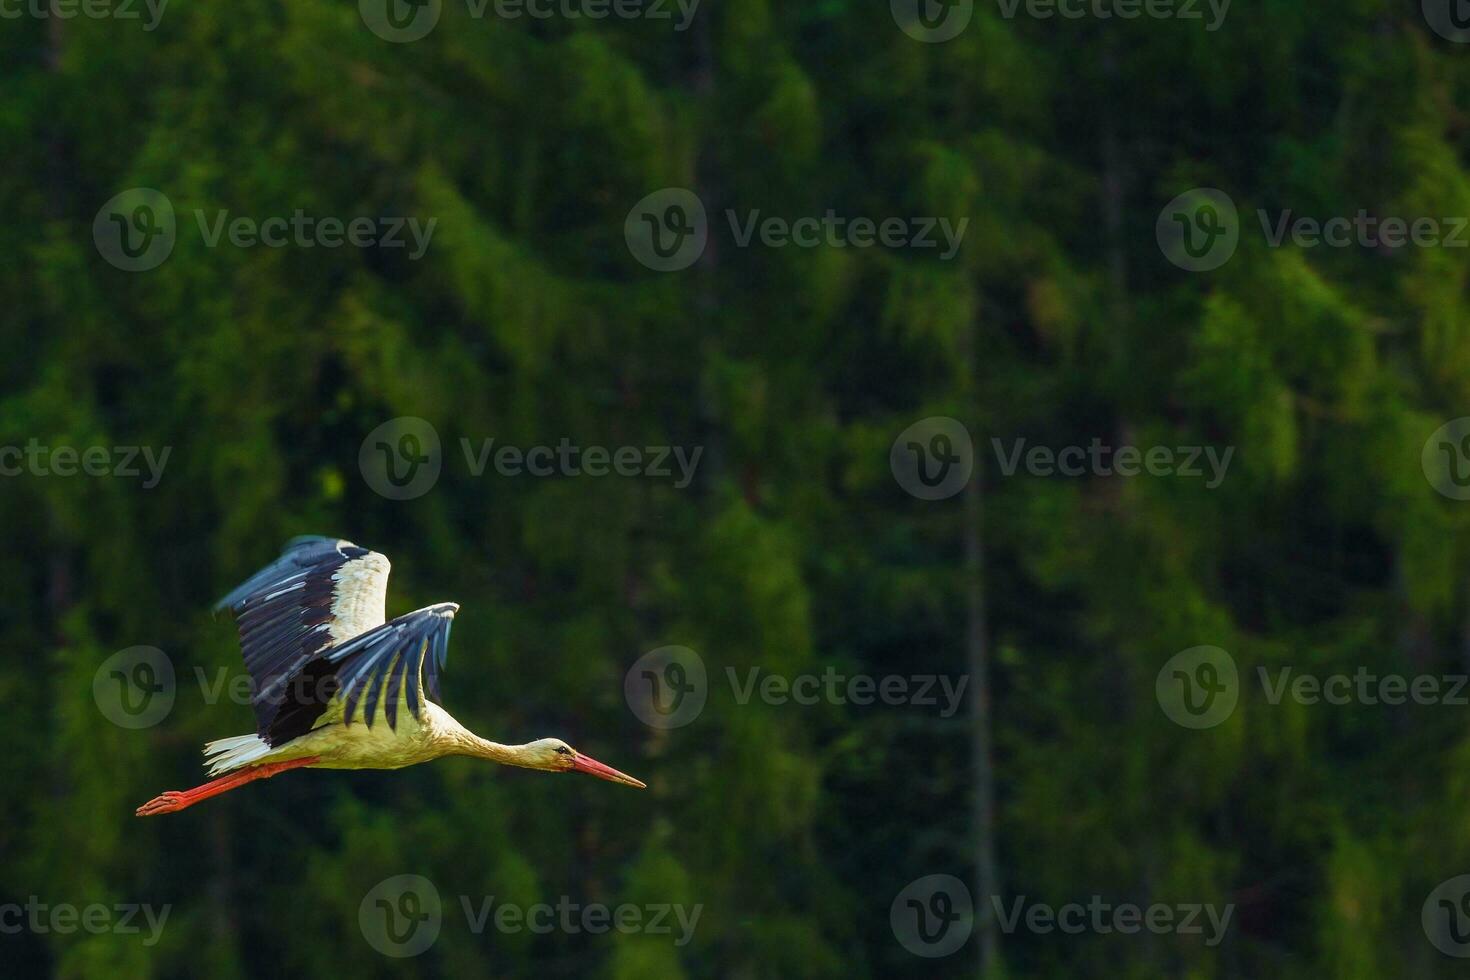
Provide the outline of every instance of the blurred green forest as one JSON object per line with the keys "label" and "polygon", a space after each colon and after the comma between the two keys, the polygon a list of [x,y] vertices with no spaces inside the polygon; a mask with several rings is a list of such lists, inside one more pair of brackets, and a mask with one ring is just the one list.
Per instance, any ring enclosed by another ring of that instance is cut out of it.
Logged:
{"label": "blurred green forest", "polygon": [[[351,0],[172,0],[158,17],[0,17],[0,446],[170,448],[160,481],[27,472],[0,478],[0,666],[1,902],[170,904],[162,937],[25,930],[0,934],[9,976],[877,977],[1451,977],[1463,968],[1427,939],[1420,908],[1438,883],[1470,870],[1470,731],[1463,706],[1268,703],[1257,669],[1443,676],[1470,671],[1469,505],[1435,491],[1420,462],[1428,437],[1470,409],[1469,248],[1271,246],[1255,214],[1470,216],[1470,49],[1432,31],[1418,2],[1239,1],[1214,31],[1205,20],[1037,17],[986,3],[944,44],[916,41],[881,2],[703,0],[682,32],[679,19],[472,16],[464,0],[444,0],[436,28],[411,44],[383,39]],[[394,560],[388,614],[458,600],[444,703],[469,728],[504,742],[554,735],[650,783],[647,792],[454,759],[392,773],[291,773],[176,815],[138,821],[131,810],[158,791],[201,783],[199,745],[253,728],[248,705],[205,699],[194,672],[243,674],[232,624],[208,607],[300,533],[343,535]],[[388,959],[363,940],[358,906],[375,883],[404,872],[428,876],[445,896],[703,905],[691,942],[651,934],[475,934],[450,914],[430,951]],[[211,247],[194,224],[197,209],[234,215],[413,216],[438,221],[422,259],[388,248]],[[951,718],[915,705],[737,703],[718,679],[755,667],[774,674],[969,675],[974,696]],[[726,212],[969,219],[960,250],[739,246]],[[1234,904],[1227,937],[1001,931],[985,888],[1004,901]],[[490,438],[512,445],[703,447],[695,480],[473,474],[458,447]],[[990,443],[1234,447],[1226,479],[1003,474]],[[713,678],[707,708],[682,729],[646,727],[623,700],[624,673],[645,652],[672,643],[697,650]],[[975,479],[961,495],[929,502],[904,491],[888,462],[898,433],[932,415],[961,419],[974,439]],[[1239,707],[1222,725],[1196,732],[1170,722],[1153,694],[1169,658],[1201,644],[1227,649],[1243,677]],[[1240,209],[1239,248],[1219,269],[1191,273],[1170,262],[1155,237],[1161,207],[1192,187],[1222,188]],[[975,934],[949,957],[920,959],[895,938],[889,906],[910,881],[953,874],[974,890]],[[709,212],[709,247],[684,271],[646,269],[623,240],[630,208],[669,186],[694,190]],[[110,723],[92,693],[99,664],[135,644],[165,650],[181,676],[172,713],[141,731]],[[443,474],[422,497],[387,500],[366,481],[358,456],[368,432],[405,415],[429,421],[443,440]],[[115,268],[93,242],[99,208],[137,186],[166,194],[179,218],[173,253],[143,273]]]}

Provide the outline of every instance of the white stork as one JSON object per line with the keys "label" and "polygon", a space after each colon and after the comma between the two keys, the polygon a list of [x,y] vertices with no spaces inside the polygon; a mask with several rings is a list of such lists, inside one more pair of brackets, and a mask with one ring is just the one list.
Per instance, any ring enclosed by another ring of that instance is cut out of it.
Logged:
{"label": "white stork", "polygon": [[293,768],[350,769],[396,769],[449,755],[473,756],[502,764],[555,772],[575,771],[644,789],[646,784],[576,751],[559,738],[545,738],[519,745],[498,744],[469,732],[440,706],[439,671],[444,666],[455,603],[439,603],[385,622],[385,597],[390,564],[386,557],[343,540],[312,536],[290,540],[280,557],[221,600],[215,609],[228,607],[236,617],[246,667],[251,677],[257,733],[209,742],[204,748],[211,781],[190,790],[165,792],[137,809],[139,817],[174,812],[210,797]]}

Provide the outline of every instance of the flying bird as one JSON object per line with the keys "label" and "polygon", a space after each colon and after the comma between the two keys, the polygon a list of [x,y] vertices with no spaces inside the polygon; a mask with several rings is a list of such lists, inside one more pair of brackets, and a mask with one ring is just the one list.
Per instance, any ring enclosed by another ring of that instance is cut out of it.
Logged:
{"label": "flying bird", "polygon": [[646,784],[583,754],[556,737],[515,745],[496,743],[471,733],[442,708],[439,681],[457,603],[438,603],[385,622],[385,596],[390,567],[387,557],[343,540],[310,535],[290,540],[279,558],[220,600],[215,609],[229,608],[236,618],[245,665],[251,677],[257,733],[212,741],[203,747],[212,780],[190,790],[165,792],[137,809],[138,817],[170,813],[249,783],[295,768],[342,769],[396,769],[450,755],[470,756],[508,765],[553,772],[579,772],[639,788]]}

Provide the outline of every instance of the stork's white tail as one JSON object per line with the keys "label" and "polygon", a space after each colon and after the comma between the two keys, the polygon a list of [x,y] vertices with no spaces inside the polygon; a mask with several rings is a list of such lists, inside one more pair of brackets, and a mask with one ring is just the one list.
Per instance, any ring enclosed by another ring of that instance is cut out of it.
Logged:
{"label": "stork's white tail", "polygon": [[271,746],[254,734],[250,734],[211,741],[205,745],[204,751],[209,776],[220,775],[259,761],[273,751]]}

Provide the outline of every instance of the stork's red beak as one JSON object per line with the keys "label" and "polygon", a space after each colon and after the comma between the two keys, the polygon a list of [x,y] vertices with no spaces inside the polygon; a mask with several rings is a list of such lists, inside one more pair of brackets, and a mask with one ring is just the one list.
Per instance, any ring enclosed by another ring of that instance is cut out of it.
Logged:
{"label": "stork's red beak", "polygon": [[573,757],[572,764],[573,771],[584,773],[607,780],[632,786],[640,789],[646,788],[646,784],[641,781],[593,759],[585,755],[578,753]]}

